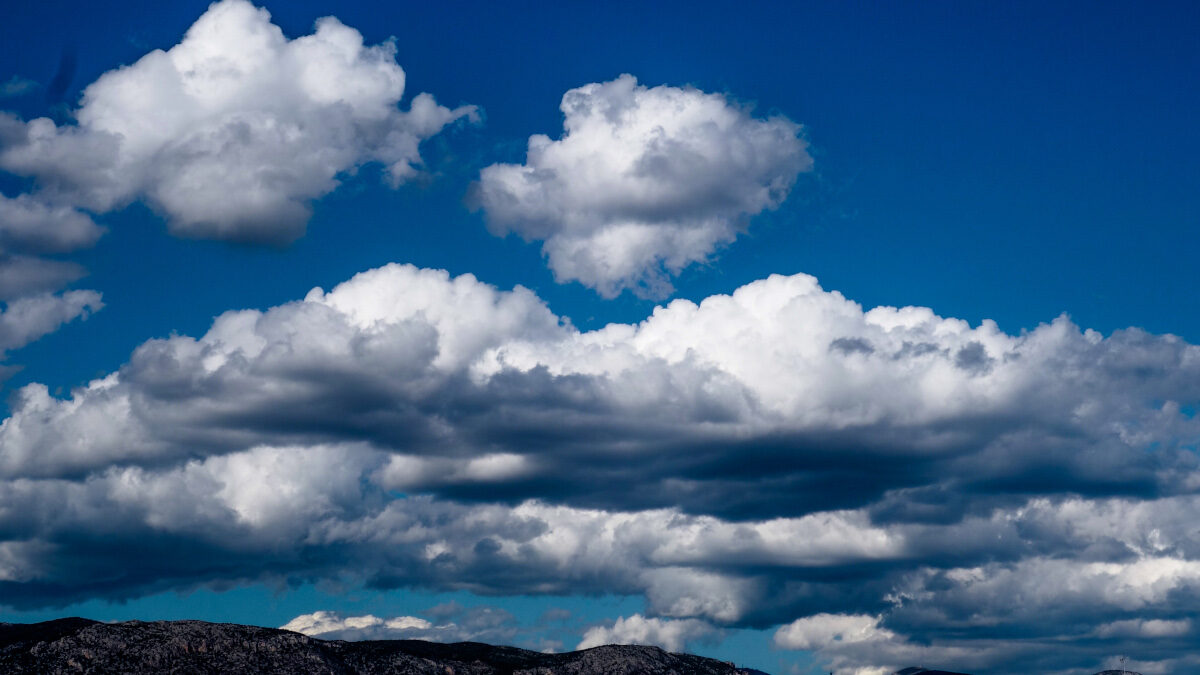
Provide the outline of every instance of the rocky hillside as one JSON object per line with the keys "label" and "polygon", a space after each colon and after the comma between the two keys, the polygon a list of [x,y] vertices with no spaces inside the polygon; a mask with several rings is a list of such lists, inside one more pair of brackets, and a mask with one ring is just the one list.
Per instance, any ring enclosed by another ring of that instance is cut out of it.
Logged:
{"label": "rocky hillside", "polygon": [[285,630],[195,621],[100,623],[86,619],[72,618],[33,624],[0,624],[0,672],[51,674],[66,673],[183,674],[217,673],[457,675],[765,675],[758,671],[736,668],[732,664],[692,655],[669,653],[654,647],[612,645],[562,654],[544,654],[521,649],[474,643],[442,644],[411,640],[349,642],[320,640]]}

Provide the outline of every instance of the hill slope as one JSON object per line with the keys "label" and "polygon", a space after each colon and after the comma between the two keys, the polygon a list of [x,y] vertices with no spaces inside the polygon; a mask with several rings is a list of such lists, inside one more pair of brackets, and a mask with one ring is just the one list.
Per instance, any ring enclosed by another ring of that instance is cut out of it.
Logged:
{"label": "hill slope", "polygon": [[353,642],[320,640],[290,631],[232,624],[216,624],[197,621],[100,623],[85,619],[71,618],[33,624],[0,624],[0,673],[124,673],[131,675],[158,673],[225,673],[355,675],[603,675],[766,675],[716,660],[685,654],[672,654],[655,647],[611,645],[562,654],[546,654],[515,648],[473,643],[440,644],[414,640],[394,640]]}

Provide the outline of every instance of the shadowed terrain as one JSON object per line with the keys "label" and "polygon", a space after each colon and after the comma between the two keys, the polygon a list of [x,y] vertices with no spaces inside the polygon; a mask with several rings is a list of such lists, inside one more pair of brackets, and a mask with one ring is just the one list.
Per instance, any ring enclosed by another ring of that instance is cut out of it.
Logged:
{"label": "shadowed terrain", "polygon": [[267,673],[449,675],[763,675],[760,671],[737,668],[732,664],[693,655],[668,653],[656,647],[611,645],[562,654],[548,654],[471,642],[444,644],[415,640],[327,641],[284,630],[231,624],[183,621],[101,623],[81,618],[68,618],[33,624],[0,624],[0,673],[190,673]]}

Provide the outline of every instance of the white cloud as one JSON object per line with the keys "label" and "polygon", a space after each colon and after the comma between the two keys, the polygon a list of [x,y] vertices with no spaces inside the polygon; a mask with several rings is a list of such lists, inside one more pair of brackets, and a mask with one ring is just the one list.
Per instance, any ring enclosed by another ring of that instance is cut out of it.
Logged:
{"label": "white cloud", "polygon": [[104,307],[99,293],[87,290],[65,292],[58,295],[44,294],[20,298],[9,302],[0,314],[0,354],[19,348],[57,329],[62,325],[78,318],[85,319],[92,313]]}
{"label": "white cloud", "polygon": [[376,477],[381,484],[393,489],[427,488],[433,485],[450,485],[462,483],[496,483],[519,478],[536,472],[530,460],[524,456],[511,453],[496,453],[469,459],[430,458],[416,457],[409,455],[392,455]]}
{"label": "white cloud", "polygon": [[62,253],[92,246],[104,232],[86,214],[66,206],[50,206],[26,194],[11,198],[0,195],[0,247],[10,251],[14,250],[24,253]]}
{"label": "white cloud", "polygon": [[319,611],[296,617],[280,628],[294,631],[325,640],[378,640],[415,639],[447,643],[451,642],[476,641],[510,644],[521,634],[522,628],[513,614],[501,608],[485,606],[465,607],[454,602],[425,609],[423,613],[436,619],[437,623],[422,617],[406,616],[383,618],[372,615],[345,616],[337,612]]}
{"label": "white cloud", "polygon": [[395,639],[411,637],[414,633],[421,634],[434,627],[429,621],[418,617],[402,616],[385,619],[373,615],[353,616],[344,617],[338,613],[329,611],[318,611],[313,613],[301,615],[296,617],[280,628],[323,639]]}
{"label": "white cloud", "polygon": [[11,302],[16,299],[49,294],[85,276],[86,272],[80,265],[69,262],[33,256],[0,254],[0,300]]}
{"label": "white cloud", "polygon": [[[24,392],[0,432],[2,470],[14,475],[90,470],[117,461],[182,458],[203,447],[222,452],[262,445],[358,440],[375,442],[397,453],[387,480],[406,489],[479,483],[577,479],[572,491],[598,485],[587,467],[618,470],[614,457],[636,460],[621,479],[650,482],[609,499],[633,495],[707,510],[730,495],[705,492],[725,480],[726,452],[688,454],[689,444],[769,452],[746,478],[749,490],[763,477],[805,479],[805,457],[838,461],[844,447],[875,448],[880,457],[907,458],[885,481],[898,488],[931,466],[972,474],[972,480],[1006,480],[1053,465],[1065,488],[1108,481],[1116,470],[1173,491],[1187,482],[1184,471],[1150,471],[1138,463],[1156,446],[1162,462],[1182,461],[1171,449],[1200,431],[1181,406],[1199,399],[1200,350],[1177,339],[1126,331],[1104,339],[1061,318],[1018,337],[1005,334],[987,320],[977,327],[917,307],[866,310],[804,275],[768,278],[698,304],[681,300],[657,309],[644,322],[581,332],[558,318],[529,290],[498,291],[467,275],[451,279],[445,272],[390,265],[269,311],[227,312],[201,339],[180,336],[144,343],[120,373],[78,390],[67,401]],[[651,457],[657,474],[636,470],[637,460]],[[987,365],[963,364],[964,352],[980,355]],[[839,349],[850,338],[871,351]],[[862,543],[887,548],[886,535]],[[579,499],[600,498],[600,492],[579,493]],[[779,497],[799,489],[781,485]],[[805,490],[832,489],[826,481]],[[708,465],[711,479],[695,473]]]}
{"label": "white cloud", "polygon": [[932,587],[937,587],[941,606],[938,611],[953,611],[973,606],[971,621],[982,625],[992,620],[986,608],[998,606],[1001,613],[1017,612],[1031,620],[1047,621],[1056,613],[1072,613],[1089,608],[1099,612],[1105,608],[1127,612],[1140,612],[1164,605],[1172,593],[1197,594],[1200,590],[1200,560],[1166,556],[1148,556],[1120,562],[1107,562],[1037,556],[1031,556],[1010,564],[996,563],[975,567],[925,571],[913,575],[900,597],[921,598]]}
{"label": "white cloud", "polygon": [[84,268],[76,263],[45,257],[41,255],[68,252],[93,245],[104,231],[88,215],[67,206],[51,206],[27,194],[10,198],[0,195],[0,300],[7,304],[0,314],[0,360],[4,352],[19,348],[55,330],[63,324],[101,309],[103,305],[98,292],[79,290],[57,294],[53,293],[86,275]]}
{"label": "white cloud", "polygon": [[168,217],[170,229],[181,236],[250,241],[287,242],[301,235],[310,214],[310,202],[335,189],[342,175],[367,162],[382,162],[393,185],[411,178],[421,163],[417,145],[457,118],[473,114],[471,106],[453,110],[437,105],[427,93],[416,96],[407,112],[396,107],[405,89],[405,73],[395,62],[395,44],[364,46],[361,34],[330,16],[319,20],[314,34],[290,40],[271,22],[269,13],[243,0],[223,0],[212,5],[172,49],[152,51],[133,64],[106,73],[84,90],[77,125],[59,126],[44,117],[25,123],[10,117],[1,121],[0,169],[37,178],[43,200],[102,212],[142,199]]}
{"label": "white cloud", "polygon": [[880,617],[867,615],[845,615],[823,613],[799,619],[778,629],[774,635],[774,642],[777,647],[794,650],[817,650],[825,648],[836,642],[841,643],[850,643],[877,640],[890,640],[895,637],[893,633],[879,627]]}
{"label": "white cloud", "polygon": [[799,134],[800,126],[779,115],[760,120],[724,96],[687,88],[641,86],[628,74],[610,82],[589,84],[566,92],[560,107],[565,116],[563,137],[531,136],[525,165],[497,164],[483,169],[475,196],[495,234],[515,233],[528,240],[540,240],[556,279],[580,282],[611,298],[627,288],[645,296],[662,297],[671,292],[670,278],[689,265],[709,259],[719,246],[732,242],[745,227],[745,219],[782,204],[799,173],[810,169],[812,161]]}
{"label": "white cloud", "polygon": [[1173,620],[1145,620],[1133,619],[1112,622],[1104,624],[1097,628],[1096,634],[1101,637],[1130,637],[1151,639],[1158,638],[1178,637],[1186,635],[1192,631],[1192,624],[1190,619]]}
{"label": "white cloud", "polygon": [[[805,276],[771,277],[698,304],[676,300],[639,322],[580,332],[525,288],[502,292],[467,276],[392,264],[269,310],[227,312],[202,336],[148,340],[122,368],[59,399],[39,384],[20,388],[0,429],[0,577],[6,603],[50,604],[94,593],[99,579],[113,598],[208,582],[293,578],[505,594],[641,594],[651,619],[622,623],[623,632],[686,641],[674,619],[721,626],[781,626],[781,643],[810,646],[842,672],[922,662],[993,669],[1013,643],[988,637],[1011,630],[1076,643],[1071,654],[1098,662],[1098,651],[1154,633],[1173,646],[1200,593],[1194,441],[1200,436],[1189,409],[1200,402],[1198,349],[1177,338],[1131,330],[1104,337],[1060,319],[1017,336],[939,316],[924,308],[863,308]],[[1022,657],[1035,673],[1062,670],[1063,653],[1032,647]],[[152,571],[125,567],[130,551],[163,558]]]}
{"label": "white cloud", "polygon": [[713,637],[716,631],[709,623],[693,619],[678,620],[647,618],[638,613],[628,617],[620,617],[610,626],[595,626],[586,631],[576,649],[581,650],[611,644],[625,644],[658,646],[670,652],[683,652],[689,643],[695,640]]}

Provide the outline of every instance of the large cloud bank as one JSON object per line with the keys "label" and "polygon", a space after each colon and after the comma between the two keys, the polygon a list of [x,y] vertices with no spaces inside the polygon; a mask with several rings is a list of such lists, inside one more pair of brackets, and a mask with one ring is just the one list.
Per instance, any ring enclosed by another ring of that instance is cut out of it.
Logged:
{"label": "large cloud bank", "polygon": [[189,237],[279,243],[300,237],[310,214],[310,202],[334,190],[341,176],[370,161],[385,164],[387,178],[395,185],[413,176],[421,164],[418,145],[453,120],[474,112],[469,106],[450,111],[427,94],[416,95],[407,111],[397,106],[405,90],[405,72],[396,64],[394,43],[365,46],[361,34],[330,16],[317,21],[315,33],[290,40],[270,20],[270,14],[244,0],[223,0],[212,5],[188,31],[182,42],[166,51],[154,50],[133,64],[106,73],[85,89],[75,124],[59,126],[45,117],[26,122],[7,116],[0,118],[0,169],[37,179],[39,200],[103,213],[141,199],[167,217],[172,232]]}
{"label": "large cloud bank", "polygon": [[783,203],[798,174],[812,166],[798,125],[781,116],[760,119],[722,95],[666,86],[647,88],[626,74],[610,82],[587,84],[563,95],[564,132],[558,141],[541,134],[530,137],[525,165],[497,164],[483,169],[475,196],[495,234],[514,232],[528,240],[541,240],[549,264],[559,281],[578,281],[609,298],[628,288],[644,296],[663,297],[671,291],[670,277],[689,265],[709,259],[718,246],[732,242],[744,227],[746,219]]}
{"label": "large cloud bank", "polygon": [[1136,664],[1142,673],[1195,669],[1193,616],[1200,602],[1200,551],[1193,533],[1200,510],[1195,407],[1200,400],[1200,347],[1131,329],[1105,337],[1060,318],[1019,336],[938,316],[925,307],[865,309],[805,276],[773,276],[696,304],[678,299],[637,323],[579,332],[525,288],[502,292],[468,276],[392,264],[270,310],[228,312],[202,337],[175,336],[142,344],[123,368],[58,399],[37,384],[22,388],[0,434],[0,598],[25,607],[238,581],[340,579],[380,588],[412,586],[493,594],[615,593],[644,595],[648,612],[596,630],[595,635],[678,645],[722,627],[774,628],[778,647],[812,650],[842,674],[939,661],[969,671],[1085,672],[1153,635],[1158,661]]}

